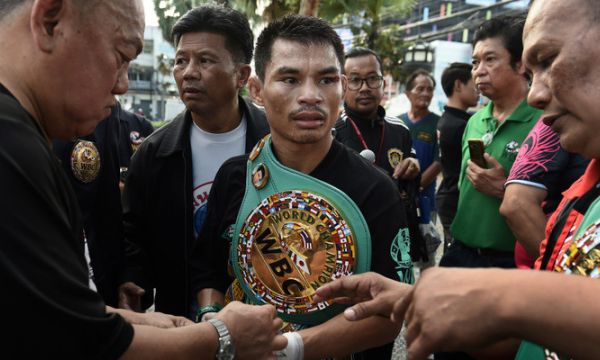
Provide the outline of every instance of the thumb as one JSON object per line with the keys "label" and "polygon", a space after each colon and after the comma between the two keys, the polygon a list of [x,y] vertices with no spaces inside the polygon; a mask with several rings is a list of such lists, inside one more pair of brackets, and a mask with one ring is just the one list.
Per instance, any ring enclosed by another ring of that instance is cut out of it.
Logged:
{"label": "thumb", "polygon": [[378,315],[389,316],[389,305],[386,312],[386,306],[380,301],[372,298],[372,300],[361,302],[345,310],[344,313],[345,318],[350,321],[357,321],[374,315]]}
{"label": "thumb", "polygon": [[495,168],[502,168],[502,165],[491,155],[487,153],[484,153],[484,155],[485,159],[490,166],[490,167]]}

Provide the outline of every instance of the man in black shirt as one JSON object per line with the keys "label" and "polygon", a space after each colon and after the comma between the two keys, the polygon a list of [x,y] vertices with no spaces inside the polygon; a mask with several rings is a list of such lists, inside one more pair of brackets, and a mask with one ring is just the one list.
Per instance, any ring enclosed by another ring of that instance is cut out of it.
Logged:
{"label": "man in black shirt", "polygon": [[471,75],[472,65],[464,63],[452,63],[442,74],[441,83],[448,100],[445,110],[438,123],[438,137],[443,177],[436,196],[438,211],[444,230],[444,250],[448,247],[452,240],[449,228],[456,212],[459,194],[458,182],[460,174],[460,168],[462,157],[462,141],[463,133],[470,115],[466,110],[477,105],[479,94]]}
{"label": "man in black shirt", "polygon": [[144,117],[143,115],[125,110],[118,102],[117,104],[120,113],[119,120],[120,129],[119,146],[119,154],[120,176],[119,186],[122,191],[123,189],[125,180],[127,176],[129,166],[133,155],[145,139],[147,137],[154,132],[154,128],[151,122]]}
{"label": "man in black shirt", "polygon": [[410,132],[404,123],[397,118],[386,116],[385,110],[380,104],[384,94],[384,84],[382,63],[378,55],[370,49],[358,47],[352,49],[345,54],[344,74],[348,77],[348,88],[344,97],[344,109],[335,126],[335,139],[365,156],[372,156],[371,160],[394,178],[401,193],[406,210],[411,237],[411,257],[415,262],[427,255],[424,241],[418,229],[418,222],[416,197],[419,189],[419,180],[420,168],[412,143]]}
{"label": "man in black shirt", "polygon": [[120,133],[119,126],[121,110],[118,104],[112,108],[111,115],[100,123],[92,134],[85,136],[73,141],[53,140],[53,150],[60,162],[75,192],[82,214],[84,224],[85,236],[89,250],[90,270],[91,277],[98,291],[102,296],[107,305],[117,307],[118,301],[117,291],[124,266],[124,255],[121,200],[119,189],[119,139]]}
{"label": "man in black shirt", "polygon": [[[225,296],[237,299],[242,288],[248,302],[276,304],[279,314],[288,321],[316,326],[296,332],[287,332],[288,346],[285,352],[288,359],[336,357],[373,347],[375,339],[394,340],[389,331],[364,332],[367,328],[383,329],[387,320],[375,316],[360,323],[350,323],[325,304],[315,304],[309,299],[319,285],[351,271],[370,268],[388,277],[412,283],[412,266],[408,250],[408,230],[400,196],[391,178],[354,152],[332,139],[330,131],[337,118],[337,109],[346,86],[346,79],[342,74],[343,48],[339,37],[327,23],[319,19],[301,16],[289,16],[272,23],[262,32],[257,42],[255,63],[258,78],[252,78],[249,87],[254,100],[264,106],[272,135],[260,142],[249,156],[230,159],[220,168],[210,195],[208,213],[192,262],[192,287],[197,293],[200,306],[221,305]],[[390,358],[391,344],[382,348],[372,349],[359,355],[369,359]],[[329,239],[338,239],[329,269]],[[357,249],[349,255],[347,248],[355,245]],[[310,315],[317,315],[317,319],[309,322]],[[338,224],[333,231],[329,224]],[[348,258],[360,259],[353,263]],[[235,281],[229,269],[235,272]]]}
{"label": "man in black shirt", "polygon": [[[126,92],[128,63],[142,51],[144,22],[142,2],[129,0],[77,1],[40,0],[36,1],[6,0],[0,2],[0,99],[0,219],[0,280],[3,292],[0,305],[5,310],[4,320],[11,325],[0,350],[4,358],[110,359],[123,358],[199,358],[227,348],[225,340],[234,341],[238,357],[258,358],[286,345],[285,339],[274,334],[281,321],[273,318],[275,310],[269,306],[260,308],[234,304],[219,314],[220,320],[214,324],[191,325],[175,331],[129,324],[120,316],[109,312],[100,295],[89,288],[83,237],[83,224],[76,198],[65,174],[51,149],[51,139],[68,140],[90,134],[101,120],[109,116],[115,95]],[[80,174],[86,178],[95,171],[92,161],[95,155],[91,148],[85,148],[78,154]]]}

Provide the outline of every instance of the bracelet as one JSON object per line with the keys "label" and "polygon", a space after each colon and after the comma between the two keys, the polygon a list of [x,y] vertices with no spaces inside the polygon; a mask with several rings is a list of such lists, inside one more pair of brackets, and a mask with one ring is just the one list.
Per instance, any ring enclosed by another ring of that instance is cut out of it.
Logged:
{"label": "bracelet", "polygon": [[207,313],[214,312],[218,312],[222,310],[223,306],[217,303],[213,303],[213,304],[204,305],[199,307],[196,313],[195,322],[197,323],[201,322],[203,315]]}

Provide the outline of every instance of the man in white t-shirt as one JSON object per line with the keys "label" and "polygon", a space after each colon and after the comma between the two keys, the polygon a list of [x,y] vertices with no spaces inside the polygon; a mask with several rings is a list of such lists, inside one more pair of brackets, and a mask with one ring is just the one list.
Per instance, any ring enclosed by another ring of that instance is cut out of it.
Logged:
{"label": "man in white t-shirt", "polygon": [[250,75],[250,64],[253,52],[253,35],[245,16],[234,10],[216,6],[203,6],[194,9],[182,16],[173,27],[172,34],[177,48],[173,73],[186,111],[146,139],[132,159],[123,197],[127,268],[119,293],[121,307],[140,311],[152,304],[153,299],[157,311],[193,318],[196,308],[189,287],[189,271],[188,260],[202,226],[209,192],[216,173],[223,162],[231,157],[249,152],[257,141],[269,132],[263,112],[248,101],[239,96],[239,92],[245,85]]}

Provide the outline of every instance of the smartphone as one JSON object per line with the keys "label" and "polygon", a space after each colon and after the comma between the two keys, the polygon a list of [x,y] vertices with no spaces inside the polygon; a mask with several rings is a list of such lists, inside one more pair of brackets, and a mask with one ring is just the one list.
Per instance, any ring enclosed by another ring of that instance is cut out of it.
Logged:
{"label": "smartphone", "polygon": [[487,163],[484,157],[485,148],[482,139],[468,139],[468,144],[469,148],[470,158],[474,163],[483,168],[487,168]]}

